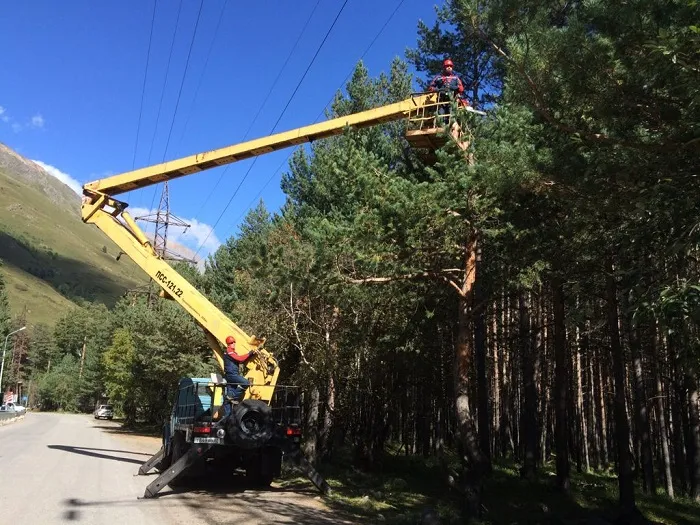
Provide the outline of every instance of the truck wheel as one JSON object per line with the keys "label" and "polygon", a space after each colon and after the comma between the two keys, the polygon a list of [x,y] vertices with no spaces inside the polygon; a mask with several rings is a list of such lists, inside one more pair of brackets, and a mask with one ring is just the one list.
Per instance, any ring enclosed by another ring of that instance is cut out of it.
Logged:
{"label": "truck wheel", "polygon": [[264,401],[247,399],[235,406],[227,428],[229,437],[238,445],[247,448],[257,448],[266,444],[272,436],[273,431],[272,410]]}

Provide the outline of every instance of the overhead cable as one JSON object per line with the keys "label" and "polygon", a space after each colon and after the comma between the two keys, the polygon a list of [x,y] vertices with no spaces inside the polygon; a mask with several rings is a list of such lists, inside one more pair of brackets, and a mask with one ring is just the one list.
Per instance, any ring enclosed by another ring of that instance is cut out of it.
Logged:
{"label": "overhead cable", "polygon": [[[227,230],[227,232],[232,230],[248,212],[248,211],[262,194],[262,193],[292,156],[296,149],[293,149],[272,174],[261,189],[235,221]],[[358,60],[362,60],[372,47],[404,2],[406,0],[400,0],[394,10],[385,22],[379,31],[364,51]],[[318,121],[324,113],[326,108],[334,100],[335,96],[334,94],[329,101],[317,116],[314,122]],[[353,67],[337,89],[341,89],[353,73],[355,68]]]}
{"label": "overhead cable", "polygon": [[[309,71],[334,27],[347,4],[349,0],[345,0],[334,20],[316,51],[313,57],[302,76],[280,115],[275,124],[270,132],[271,135],[280,121]],[[236,188],[233,194],[205,238],[200,245],[195,253],[197,255],[216,227],[225,213],[252,169],[257,161],[258,157],[256,157],[253,162]]]}
{"label": "overhead cable", "polygon": [[[142,91],[137,124],[137,128],[132,163],[132,170],[135,169],[135,164],[137,153],[140,131],[145,93],[148,70],[149,68],[151,47],[153,34],[156,9],[158,0],[154,0],[150,30],[146,56],[146,63],[142,87]],[[131,193],[131,189],[127,194],[127,201]]]}
{"label": "overhead cable", "polygon": [[[296,48],[307,28],[316,9],[320,3],[320,0],[318,0],[308,17],[305,24],[296,41],[287,56],[285,61],[267,94],[267,95],[259,107],[257,112],[250,124],[243,137],[242,142],[246,139],[253,126],[260,114],[281,76]],[[224,176],[227,172],[231,165],[229,163],[221,172],[216,182],[210,191],[200,208],[195,215],[196,218],[200,214],[215,192]]]}

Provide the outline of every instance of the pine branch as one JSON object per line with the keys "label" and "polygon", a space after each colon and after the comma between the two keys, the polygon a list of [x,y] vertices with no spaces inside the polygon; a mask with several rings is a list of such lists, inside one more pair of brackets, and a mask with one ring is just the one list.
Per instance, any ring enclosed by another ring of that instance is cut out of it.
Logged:
{"label": "pine branch", "polygon": [[502,58],[514,65],[519,74],[527,82],[534,97],[533,101],[535,110],[548,122],[558,130],[571,135],[576,135],[593,142],[626,147],[638,150],[664,152],[670,148],[681,149],[689,148],[700,143],[700,136],[685,142],[667,142],[654,144],[637,142],[614,138],[604,134],[582,130],[556,119],[552,114],[545,101],[543,96],[536,83],[526,71],[522,63],[517,61],[487,35],[479,26],[475,15],[471,20],[472,26],[480,38],[489,45]]}
{"label": "pine branch", "polygon": [[431,279],[435,279],[443,281],[452,287],[462,296],[463,292],[459,284],[446,275],[462,271],[459,269],[445,269],[438,271],[424,271],[394,276],[376,277],[354,278],[345,275],[340,272],[346,282],[353,284],[384,284],[388,283],[408,280]]}

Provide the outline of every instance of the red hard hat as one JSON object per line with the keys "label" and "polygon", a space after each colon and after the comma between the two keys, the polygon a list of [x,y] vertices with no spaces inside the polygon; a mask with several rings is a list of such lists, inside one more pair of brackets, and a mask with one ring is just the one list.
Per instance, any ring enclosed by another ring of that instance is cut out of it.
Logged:
{"label": "red hard hat", "polygon": [[454,67],[454,65],[451,59],[445,59],[443,63],[443,67],[451,66]]}
{"label": "red hard hat", "polygon": [[229,335],[229,336],[226,337],[226,341],[225,339],[227,345],[230,345],[235,343],[235,339],[234,337]]}

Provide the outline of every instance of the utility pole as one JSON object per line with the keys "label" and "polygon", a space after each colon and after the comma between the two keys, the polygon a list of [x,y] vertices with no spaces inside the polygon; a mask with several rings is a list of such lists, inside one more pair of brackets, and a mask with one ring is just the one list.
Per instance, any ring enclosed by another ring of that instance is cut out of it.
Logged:
{"label": "utility pole", "polygon": [[82,347],[81,360],[80,365],[79,376],[79,380],[82,379],[83,369],[86,351],[86,336],[84,336],[84,339]]}
{"label": "utility pole", "polygon": [[[6,349],[8,340],[10,336],[16,333],[26,329],[26,326],[22,326],[22,327],[15,331],[11,332],[6,336],[3,348],[2,358],[2,362],[0,365],[0,395],[2,395],[2,379],[4,371],[4,366]],[[4,394],[2,400],[4,403]]]}

